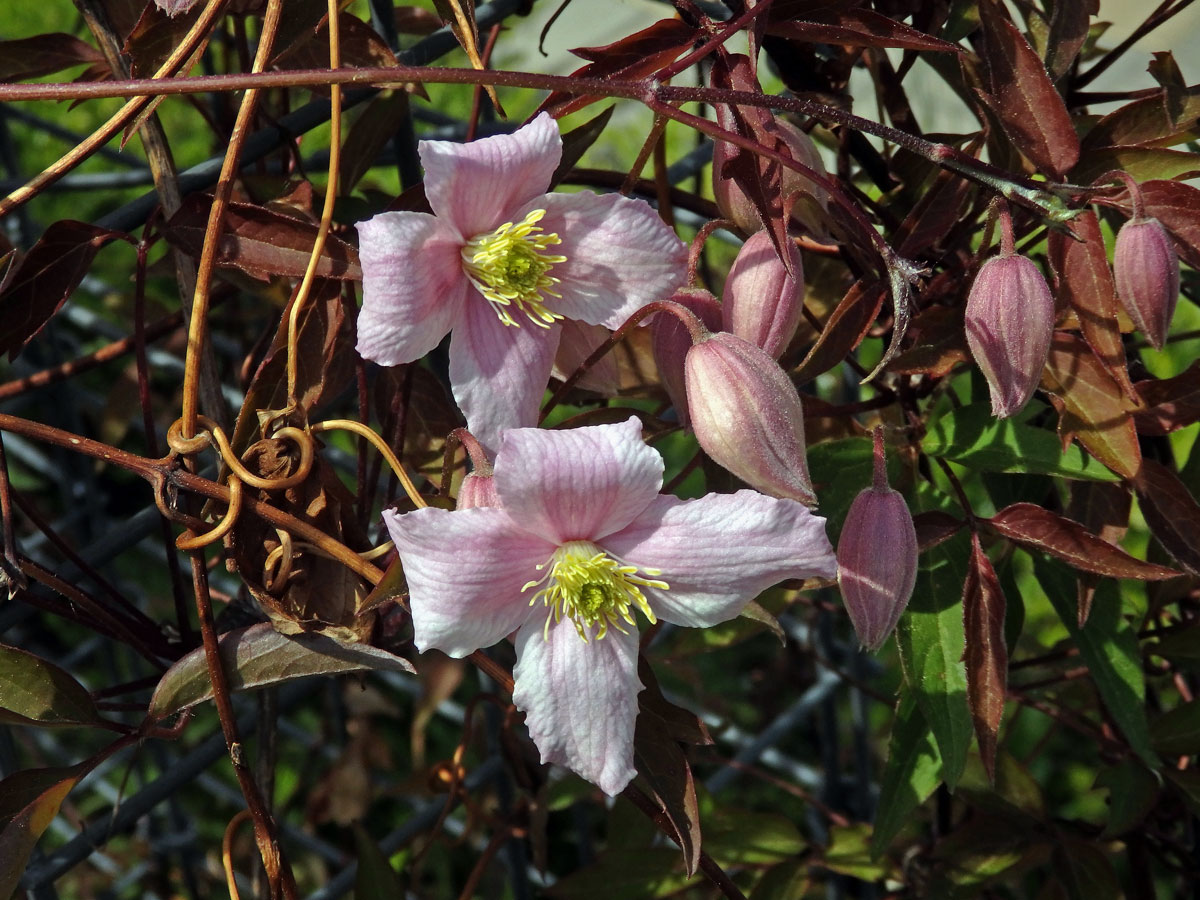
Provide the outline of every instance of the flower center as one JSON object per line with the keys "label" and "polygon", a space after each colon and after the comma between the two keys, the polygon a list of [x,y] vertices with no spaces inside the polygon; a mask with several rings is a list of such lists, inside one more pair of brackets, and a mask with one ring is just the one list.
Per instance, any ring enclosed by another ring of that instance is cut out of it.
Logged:
{"label": "flower center", "polygon": [[520,327],[511,310],[522,312],[536,325],[546,328],[564,316],[546,309],[544,296],[561,297],[552,288],[560,280],[548,274],[553,266],[566,261],[566,256],[547,253],[545,249],[562,241],[555,233],[544,233],[537,224],[547,212],[542,209],[536,209],[529,212],[520,224],[505,223],[490,233],[476,236],[466,243],[461,252],[466,275],[493,307],[502,322],[506,325]]}
{"label": "flower center", "polygon": [[[550,560],[537,566],[538,571],[549,570],[541,578],[524,585],[522,591],[541,585],[530,601],[530,607],[541,601],[549,609],[543,634],[547,639],[551,622],[558,623],[565,617],[572,621],[581,639],[587,643],[592,632],[597,640],[605,638],[610,625],[623,633],[628,633],[621,622],[636,626],[630,607],[637,607],[653,625],[656,618],[641,590],[641,586],[669,589],[667,582],[638,576],[638,568],[613,558],[589,541],[569,541],[558,548]],[[655,576],[661,573],[656,569],[643,569],[646,575]]]}

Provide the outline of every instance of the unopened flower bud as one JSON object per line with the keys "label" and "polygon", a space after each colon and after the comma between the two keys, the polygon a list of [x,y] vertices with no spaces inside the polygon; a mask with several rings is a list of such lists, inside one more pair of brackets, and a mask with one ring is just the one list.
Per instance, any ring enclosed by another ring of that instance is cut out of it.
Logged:
{"label": "unopened flower bud", "polygon": [[1049,353],[1055,317],[1054,302],[1045,279],[1032,261],[1023,256],[1002,254],[987,261],[979,271],[969,293],[965,314],[966,337],[969,347],[989,386],[993,414],[1000,418],[1012,416],[1024,407],[1036,388]]}
{"label": "unopened flower bud", "polygon": [[1141,217],[1128,220],[1117,233],[1113,263],[1115,281],[1120,300],[1136,326],[1144,333],[1156,350],[1162,349],[1177,302],[1180,288],[1180,270],[1177,256],[1170,239],[1160,222],[1154,218]]}
{"label": "unopened flower bud", "polygon": [[913,519],[901,494],[888,486],[882,440],[882,429],[875,431],[875,465],[873,485],[859,493],[848,511],[837,546],[838,580],[846,608],[862,646],[871,651],[878,649],[894,629],[912,594],[916,581],[918,548]]}
{"label": "unopened flower bud", "polygon": [[816,499],[807,467],[802,405],[797,390],[775,360],[760,348],[732,334],[720,332],[692,346],[685,360],[686,390],[692,428],[702,448],[714,461],[762,493],[815,505]]}
{"label": "unopened flower bud", "polygon": [[[728,142],[715,140],[713,155],[713,190],[715,199],[723,216],[731,220],[744,232],[751,233],[762,229],[764,224],[752,201],[741,187],[729,176],[725,167],[742,149]],[[794,169],[784,167],[781,172],[779,192],[784,199],[796,193],[791,217],[813,236],[823,238],[829,235],[825,224],[828,194],[824,189]],[[768,129],[785,145],[788,154],[797,162],[821,175],[827,174],[823,161],[815,144],[809,135],[787,122],[775,118]],[[733,115],[727,106],[718,104],[716,108],[718,124],[730,131],[737,131]]]}
{"label": "unopened flower bud", "polygon": [[493,475],[489,474],[470,473],[466,475],[461,484],[456,500],[456,509],[463,510],[478,507],[499,507],[500,503],[495,489]]}
{"label": "unopened flower bud", "polygon": [[799,251],[790,241],[785,244],[792,275],[781,261],[773,243],[764,229],[754,233],[743,245],[729,271],[724,288],[721,307],[723,329],[760,347],[775,359],[779,359],[794,335],[802,314],[804,288],[802,263]]}
{"label": "unopened flower bud", "polygon": [[[677,413],[680,423],[685,426],[689,423],[684,373],[684,360],[693,343],[687,327],[674,315],[662,312],[655,314],[651,324],[653,354],[660,378]],[[705,290],[697,288],[685,288],[675,293],[670,299],[692,311],[706,328],[712,331],[720,330],[722,317],[720,305],[712,294]]]}

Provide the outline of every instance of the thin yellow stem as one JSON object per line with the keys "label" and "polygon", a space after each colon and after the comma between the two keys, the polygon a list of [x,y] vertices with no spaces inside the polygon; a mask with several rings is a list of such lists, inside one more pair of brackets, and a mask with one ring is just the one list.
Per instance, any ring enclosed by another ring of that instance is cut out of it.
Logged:
{"label": "thin yellow stem", "polygon": [[[337,194],[340,159],[342,95],[340,86],[334,84],[331,88],[331,133],[326,194],[318,233],[315,239],[309,262],[289,315],[287,346],[287,380],[289,405],[297,405],[296,387],[298,376],[298,354],[297,349],[299,314],[308,297],[331,225],[334,205]],[[330,67],[333,71],[340,68],[340,36],[337,0],[327,0]]]}
{"label": "thin yellow stem", "polygon": [[395,473],[410,500],[420,509],[428,505],[416,489],[402,464],[382,438],[368,427],[356,421],[345,419],[323,421],[312,426],[311,430],[315,433],[332,430],[344,430],[352,432],[368,440],[381,454]]}
{"label": "thin yellow stem", "polygon": [[[227,152],[224,159],[206,229],[206,240],[197,272],[188,337],[182,403],[182,436],[187,439],[195,434],[197,421],[197,400],[201,353],[206,337],[208,301],[225,211],[237,171],[241,148],[253,118],[259,93],[258,89],[249,89],[245,94],[237,116]],[[269,61],[282,10],[282,0],[269,0],[251,75],[263,73]]]}

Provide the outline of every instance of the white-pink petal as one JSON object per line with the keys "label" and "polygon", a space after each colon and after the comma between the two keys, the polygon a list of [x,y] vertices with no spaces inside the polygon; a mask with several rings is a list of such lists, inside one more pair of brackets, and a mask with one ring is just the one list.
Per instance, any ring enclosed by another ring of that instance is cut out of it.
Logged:
{"label": "white-pink petal", "polygon": [[534,612],[529,605],[530,593],[522,593],[523,586],[541,576],[536,567],[551,558],[555,547],[517,528],[501,509],[482,507],[454,512],[428,507],[401,515],[385,510],[384,521],[399,553],[409,590],[416,645],[421,652],[434,647],[455,658],[496,643],[525,623]]}
{"label": "white-pink petal", "polygon": [[420,141],[418,151],[425,170],[425,193],[433,211],[453,224],[466,240],[490,231],[507,221],[519,222],[523,213],[513,219],[515,211],[532,199],[545,193],[561,157],[562,143],[557,124],[548,114],[544,113],[511,134],[494,135],[468,143],[437,141]]}
{"label": "white-pink petal", "polygon": [[601,542],[601,547],[632,565],[659,570],[670,590],[643,589],[656,616],[674,624],[696,627],[710,626],[737,616],[748,602],[778,581],[818,576],[833,578],[837,563],[825,530],[825,521],[796,501],[769,497],[745,489],[730,495],[711,494],[697,500],[683,501],[671,496],[660,496],[626,528]]}
{"label": "white-pink petal", "polygon": [[540,223],[545,232],[558,234],[562,242],[553,251],[568,258],[554,266],[550,273],[561,281],[556,287],[562,298],[550,298],[546,306],[568,318],[615,328],[648,302],[669,298],[686,280],[687,248],[645,201],[613,194],[600,195],[586,192],[551,194],[530,203],[527,208],[544,208],[548,211]]}
{"label": "white-pink petal", "polygon": [[521,526],[558,544],[574,540],[597,540],[626,526],[656,498],[661,487],[664,467],[662,457],[642,441],[640,421],[633,417],[621,423],[558,431],[523,429],[506,432],[496,458],[494,480],[502,506]]}
{"label": "white-pink petal", "polygon": [[356,225],[360,238],[360,261],[363,273],[363,304],[357,322],[357,350],[364,357],[387,367],[414,361],[434,349],[460,316],[468,297],[477,298],[477,293],[463,272],[458,238],[435,217],[415,212],[386,212]]}
{"label": "white-pink petal", "polygon": [[502,432],[508,429],[535,426],[560,337],[561,324],[543,329],[522,317],[520,326],[508,326],[501,322],[489,303],[473,289],[452,336],[449,354],[449,376],[454,396],[467,421],[468,430],[490,451],[499,445]]}
{"label": "white-pink petal", "polygon": [[635,777],[633,740],[638,709],[637,696],[643,687],[637,674],[638,636],[636,629],[625,635],[611,629],[603,640],[581,641],[572,622],[564,621],[550,627],[548,639],[543,637],[543,622],[535,618],[519,631],[516,640],[517,663],[514,669],[514,704],[526,713],[527,728],[544,761],[565,766],[614,797]]}

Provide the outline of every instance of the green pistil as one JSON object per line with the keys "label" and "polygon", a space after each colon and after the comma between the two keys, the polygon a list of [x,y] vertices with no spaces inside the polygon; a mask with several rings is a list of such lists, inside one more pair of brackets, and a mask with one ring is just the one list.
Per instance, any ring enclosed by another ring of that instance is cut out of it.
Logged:
{"label": "green pistil", "polygon": [[[614,559],[590,541],[570,541],[558,548],[551,559],[537,567],[539,571],[548,570],[542,577],[525,585],[522,590],[544,585],[530,600],[531,607],[540,601],[549,609],[543,635],[548,638],[550,625],[567,618],[572,621],[580,638],[586,643],[593,635],[598,641],[606,636],[610,626],[627,635],[624,624],[637,625],[630,609],[636,606],[652,624],[657,620],[640,588],[651,587],[667,590],[669,586],[663,581],[638,576],[638,568]],[[659,570],[645,569],[645,575],[659,575]]]}
{"label": "green pistil", "polygon": [[546,213],[544,209],[530,211],[520,224],[505,223],[490,233],[472,238],[461,250],[466,275],[493,307],[503,324],[516,327],[520,324],[513,316],[513,310],[524,313],[535,325],[546,328],[564,316],[546,309],[544,296],[561,297],[553,288],[560,280],[548,274],[553,266],[566,261],[566,257],[545,252],[548,247],[562,242],[555,233],[544,233],[537,224]]}

